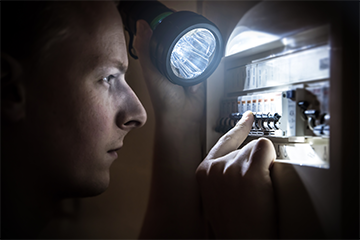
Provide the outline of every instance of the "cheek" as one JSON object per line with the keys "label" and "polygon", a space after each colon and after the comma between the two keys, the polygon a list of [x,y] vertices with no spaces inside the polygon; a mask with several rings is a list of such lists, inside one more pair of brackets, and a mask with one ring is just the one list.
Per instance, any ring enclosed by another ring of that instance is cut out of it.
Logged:
{"label": "cheek", "polygon": [[111,107],[111,102],[107,99],[96,98],[94,97],[85,102],[79,104],[81,109],[79,115],[78,114],[79,119],[77,120],[79,124],[78,127],[80,129],[84,132],[84,135],[90,135],[86,136],[92,139],[96,139],[98,140],[104,138],[110,138],[109,134],[111,133],[112,127],[114,123],[114,114]]}
{"label": "cheek", "polygon": [[92,90],[79,92],[76,99],[69,104],[72,108],[72,117],[74,122],[69,124],[75,124],[75,128],[74,131],[77,135],[78,140],[92,146],[83,146],[86,147],[90,147],[95,149],[98,147],[104,147],[108,142],[111,138],[111,134],[114,123],[114,116],[115,114],[111,106],[111,100],[104,91],[98,91],[99,89]]}
{"label": "cheek", "polygon": [[30,115],[29,129],[32,129],[32,135],[38,135],[38,140],[40,144],[51,145],[51,148],[62,152],[62,156],[67,152],[73,156],[81,153],[82,155],[88,153],[92,155],[98,156],[100,151],[104,151],[106,146],[111,138],[112,128],[114,124],[114,112],[111,106],[111,99],[97,89],[91,89],[86,90],[86,87],[68,86],[60,88],[60,86],[53,91],[47,91],[40,95],[29,104],[31,114]]}
{"label": "cheek", "polygon": [[[112,100],[96,91],[79,91],[71,93],[68,90],[66,98],[61,92],[55,93],[55,92],[46,99],[42,99],[34,103],[33,109],[37,111],[37,114],[33,114],[31,123],[29,122],[29,129],[32,129],[28,137],[29,146],[32,150],[32,155],[36,157],[36,164],[42,169],[46,169],[47,174],[56,181],[61,178],[62,187],[73,187],[87,185],[89,180],[106,184],[111,161],[109,161],[107,152],[111,146],[112,140],[116,139],[114,128],[114,118],[115,114],[114,110],[111,106]],[[36,136],[35,141],[32,136]]]}

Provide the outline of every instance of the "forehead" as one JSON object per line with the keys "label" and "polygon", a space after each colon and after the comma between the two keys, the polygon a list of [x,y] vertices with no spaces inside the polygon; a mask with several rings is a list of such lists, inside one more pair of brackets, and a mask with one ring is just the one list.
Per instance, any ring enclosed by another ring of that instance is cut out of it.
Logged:
{"label": "forehead", "polygon": [[120,15],[115,5],[115,3],[107,1],[101,2],[93,2],[79,3],[83,6],[79,12],[77,26],[78,30],[74,33],[76,42],[83,46],[83,50],[88,57],[89,64],[105,61],[116,61],[121,59],[124,64],[127,64],[127,57],[126,46],[122,22]]}
{"label": "forehead", "polygon": [[106,1],[100,2],[68,2],[59,7],[58,14],[66,14],[68,29],[68,37],[53,46],[54,58],[62,61],[63,67],[82,69],[88,71],[100,65],[106,65],[112,62],[117,62],[127,66],[127,57],[126,46],[122,22],[120,15],[116,7],[115,3]]}

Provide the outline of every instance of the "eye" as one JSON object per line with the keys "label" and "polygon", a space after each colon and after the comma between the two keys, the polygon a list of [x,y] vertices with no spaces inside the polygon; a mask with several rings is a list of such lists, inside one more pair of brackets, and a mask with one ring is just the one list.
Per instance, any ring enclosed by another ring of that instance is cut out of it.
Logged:
{"label": "eye", "polygon": [[102,80],[110,84],[111,81],[116,78],[114,75],[110,75],[108,76],[103,78]]}

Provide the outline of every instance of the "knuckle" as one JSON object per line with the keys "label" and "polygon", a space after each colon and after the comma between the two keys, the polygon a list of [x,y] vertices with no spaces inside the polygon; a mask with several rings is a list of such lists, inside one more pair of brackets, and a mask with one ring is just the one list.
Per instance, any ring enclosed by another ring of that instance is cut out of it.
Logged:
{"label": "knuckle", "polygon": [[256,143],[255,148],[257,148],[259,150],[267,151],[271,151],[275,148],[274,147],[272,143],[269,139],[265,138],[259,138]]}
{"label": "knuckle", "polygon": [[238,166],[236,164],[232,163],[228,165],[224,171],[224,173],[230,175],[235,171],[237,170]]}
{"label": "knuckle", "polygon": [[222,175],[223,173],[224,165],[225,165],[223,161],[215,160],[214,159],[211,163],[211,164],[210,168],[209,166],[208,177],[212,178],[216,178]]}
{"label": "knuckle", "polygon": [[224,176],[227,180],[231,180],[238,179],[240,176],[241,178],[241,173],[242,165],[243,161],[236,161],[227,166],[227,167],[224,171]]}
{"label": "knuckle", "polygon": [[231,134],[232,133],[228,133],[226,134],[225,135],[221,137],[220,142],[221,143],[223,143],[221,144],[228,142],[229,140],[230,142],[233,137]]}
{"label": "knuckle", "polygon": [[204,160],[197,168],[195,172],[195,176],[199,179],[201,179],[205,177],[206,177],[207,173],[207,164],[205,164],[203,163],[207,160]]}

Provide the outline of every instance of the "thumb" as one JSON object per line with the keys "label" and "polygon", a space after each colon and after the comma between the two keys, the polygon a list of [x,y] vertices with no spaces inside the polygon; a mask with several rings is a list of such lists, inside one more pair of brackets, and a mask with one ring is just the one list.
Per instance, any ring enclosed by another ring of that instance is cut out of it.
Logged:
{"label": "thumb", "polygon": [[269,139],[263,138],[259,138],[257,142],[253,148],[251,153],[250,156],[251,167],[250,167],[249,171],[254,171],[258,172],[260,170],[269,170],[271,167],[276,157],[276,152],[272,143]]}

